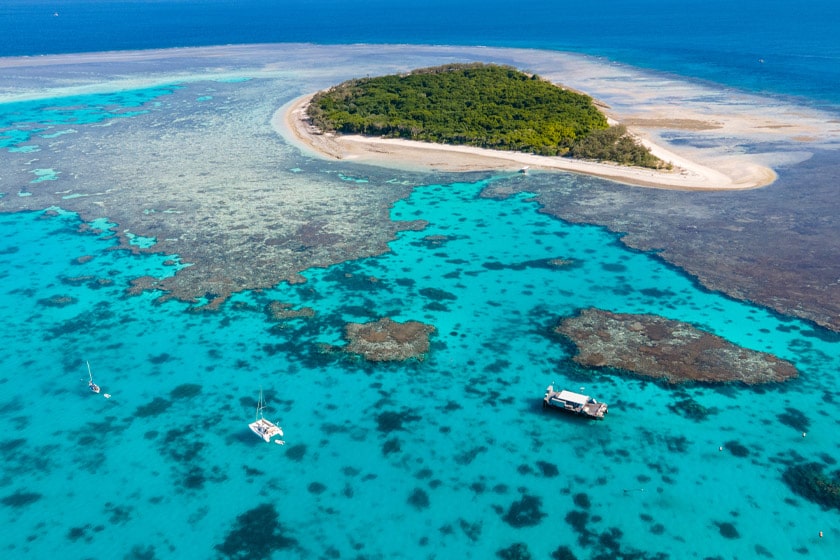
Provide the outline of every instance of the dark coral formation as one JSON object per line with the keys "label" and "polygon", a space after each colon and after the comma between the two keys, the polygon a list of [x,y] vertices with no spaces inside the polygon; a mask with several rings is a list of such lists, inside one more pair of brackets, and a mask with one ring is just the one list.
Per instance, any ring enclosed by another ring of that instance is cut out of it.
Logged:
{"label": "dark coral formation", "polygon": [[776,416],[782,424],[789,426],[801,432],[806,432],[810,426],[810,422],[806,415],[799,409],[790,407],[786,407],[784,412]]}
{"label": "dark coral formation", "polygon": [[155,548],[151,545],[144,546],[142,545],[134,545],[131,549],[123,558],[126,560],[159,560],[155,553]]}
{"label": "dark coral formation", "polygon": [[547,478],[551,478],[559,476],[559,468],[555,464],[543,461],[537,461],[537,466],[540,472],[543,476]]}
{"label": "dark coral formation", "polygon": [[427,509],[430,505],[430,500],[428,494],[423,489],[419,488],[415,488],[412,492],[408,498],[408,503],[418,510]]}
{"label": "dark coral formation", "polygon": [[505,548],[501,549],[496,552],[496,556],[504,560],[532,560],[533,557],[528,549],[527,545],[521,542],[517,542]]}
{"label": "dark coral formation", "polygon": [[394,411],[384,411],[376,416],[377,427],[378,431],[387,434],[396,431],[406,431],[405,424],[409,422],[416,422],[422,418],[409,409],[404,409],[400,412]]}
{"label": "dark coral formation", "polygon": [[48,298],[44,298],[39,300],[39,304],[46,307],[55,307],[59,308],[74,304],[78,301],[76,298],[70,296],[64,295],[56,295]]}
{"label": "dark coral formation", "polygon": [[222,543],[214,547],[223,557],[240,560],[259,560],[273,557],[275,552],[297,547],[297,541],[285,535],[279,520],[279,515],[274,506],[269,504],[263,504],[245,512],[237,517],[235,525]]}
{"label": "dark coral formation", "polygon": [[720,534],[725,538],[730,539],[736,539],[740,538],[740,534],[732,523],[728,522],[715,522],[719,529]]}
{"label": "dark coral formation", "polygon": [[556,258],[551,258],[531,260],[517,263],[508,264],[500,263],[495,261],[482,263],[483,267],[490,270],[510,270],[521,271],[529,269],[557,269],[571,266],[578,263],[573,259],[558,257]]}
{"label": "dark coral formation", "polygon": [[698,329],[688,324],[653,315],[618,314],[591,308],[582,311],[578,316],[567,319],[555,330],[571,339],[578,351],[574,361],[588,367],[611,367],[650,377],[664,379],[671,383],[692,381],[709,383],[738,381],[749,384],[779,382],[798,375],[793,365],[770,354],[754,351],[737,346],[720,337]]}
{"label": "dark coral formation", "polygon": [[552,552],[551,557],[554,560],[577,560],[577,558],[568,546],[559,546],[556,550]]}
{"label": "dark coral formation", "polygon": [[[585,556],[597,560],[667,560],[670,556],[664,552],[649,553],[623,546],[621,540],[624,534],[618,527],[611,527],[599,533],[589,527],[590,522],[596,523],[601,519],[597,516],[590,516],[586,511],[573,510],[567,513],[565,520],[578,536],[577,541],[580,546],[592,550],[593,554]],[[557,560],[574,560],[576,557],[567,546],[561,546],[551,553],[551,558]]]}
{"label": "dark coral formation", "polygon": [[830,475],[823,472],[823,465],[814,462],[791,466],[783,474],[783,480],[793,492],[812,502],[816,503],[826,508],[832,508],[840,510],[840,471],[836,471]]}
{"label": "dark coral formation", "polygon": [[476,542],[480,539],[483,525],[481,521],[471,523],[466,520],[462,518],[459,521],[459,526],[464,534],[473,542]]}
{"label": "dark coral formation", "polygon": [[41,499],[42,495],[38,493],[22,491],[19,490],[12,494],[3,497],[0,501],[5,506],[17,508],[27,506]]}
{"label": "dark coral formation", "polygon": [[104,530],[104,526],[100,525],[94,526],[88,524],[81,527],[73,527],[67,532],[66,538],[72,542],[82,540],[87,543],[93,542],[94,537],[94,533],[102,532]]}
{"label": "dark coral formation", "polygon": [[170,391],[171,398],[176,399],[186,399],[193,398],[199,395],[202,390],[202,386],[198,384],[192,384],[188,383],[179,385]]}
{"label": "dark coral formation", "polygon": [[172,405],[172,401],[159,397],[155,397],[153,400],[146,404],[138,406],[133,416],[140,418],[157,416],[167,411]]}
{"label": "dark coral formation", "polygon": [[346,337],[349,341],[344,350],[349,353],[359,354],[369,361],[401,361],[412,359],[422,360],[429,350],[429,335],[435,330],[433,326],[414,321],[410,321],[403,323],[396,322],[387,317],[371,323],[347,323],[346,328]]}
{"label": "dark coral formation", "polygon": [[487,447],[483,445],[479,445],[465,450],[455,455],[454,459],[457,464],[463,466],[471,464],[481,453],[488,451]]}
{"label": "dark coral formation", "polygon": [[540,523],[546,514],[541,511],[542,501],[538,496],[525,495],[519,500],[514,502],[509,506],[508,510],[502,518],[505,522],[515,528],[534,526]]}
{"label": "dark coral formation", "polygon": [[400,440],[397,438],[392,438],[385,441],[382,446],[381,450],[384,457],[391,454],[401,452],[402,448]]}
{"label": "dark coral formation", "polygon": [[723,447],[727,449],[733,456],[740,457],[746,457],[750,455],[749,449],[745,446],[736,441],[727,441]]}
{"label": "dark coral formation", "polygon": [[444,301],[453,301],[457,299],[456,295],[441,289],[435,288],[423,288],[419,290],[419,294],[433,301],[439,302]]}
{"label": "dark coral formation", "polygon": [[668,405],[669,410],[674,413],[685,418],[699,422],[705,420],[709,416],[718,412],[716,408],[712,407],[706,407],[689,397],[687,397]]}
{"label": "dark coral formation", "polygon": [[286,457],[294,461],[298,462],[302,461],[305,455],[306,455],[307,447],[305,444],[297,444],[286,448]]}
{"label": "dark coral formation", "polygon": [[591,505],[591,502],[587,494],[583,493],[575,494],[573,498],[575,505],[583,509],[589,509]]}
{"label": "dark coral formation", "polygon": [[269,317],[273,321],[279,321],[296,318],[309,318],[314,317],[315,313],[314,309],[310,307],[302,307],[298,309],[294,309],[292,304],[276,301],[271,301],[266,307],[266,311]]}

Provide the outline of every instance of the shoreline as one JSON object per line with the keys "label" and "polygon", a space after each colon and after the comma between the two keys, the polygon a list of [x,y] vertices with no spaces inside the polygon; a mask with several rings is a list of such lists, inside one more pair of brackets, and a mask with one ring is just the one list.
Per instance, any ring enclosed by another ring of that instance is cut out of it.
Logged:
{"label": "shoreline", "polygon": [[[772,169],[758,164],[746,157],[730,156],[726,165],[705,164],[680,155],[645,138],[632,127],[627,128],[656,156],[674,166],[672,170],[664,171],[559,157],[541,156],[519,152],[502,151],[476,147],[429,143],[409,140],[323,133],[308,122],[306,110],[314,92],[297,98],[279,108],[272,117],[272,126],[285,140],[305,153],[325,159],[346,161],[408,171],[472,172],[489,171],[517,172],[525,168],[536,171],[580,173],[630,185],[675,190],[739,190],[763,187],[775,182],[777,175]],[[609,115],[611,121],[619,120]]]}

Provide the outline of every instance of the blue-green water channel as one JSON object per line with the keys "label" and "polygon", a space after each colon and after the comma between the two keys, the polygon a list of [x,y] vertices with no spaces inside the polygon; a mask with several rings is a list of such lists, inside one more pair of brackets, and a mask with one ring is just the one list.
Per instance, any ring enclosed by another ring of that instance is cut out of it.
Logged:
{"label": "blue-green water channel", "polygon": [[[133,277],[174,274],[169,255],[138,256],[106,250],[116,242],[103,235],[79,232],[75,215],[31,213],[0,216],[0,303],[6,347],[0,355],[0,448],[3,454],[0,544],[6,557],[221,557],[240,546],[275,551],[275,558],[489,558],[522,542],[534,558],[549,558],[563,545],[578,556],[695,557],[832,557],[829,536],[840,533],[837,511],[825,510],[792,492],[782,479],[788,465],[815,461],[831,471],[840,457],[836,416],[830,413],[838,378],[838,340],[817,328],[705,290],[652,255],[626,250],[615,235],[595,226],[567,224],[543,214],[526,193],[503,201],[479,197],[486,182],[421,186],[392,209],[393,220],[427,220],[425,230],[400,232],[385,255],[304,272],[307,283],[236,295],[217,313],[193,313],[180,302],[153,303],[158,294],[124,295]],[[672,387],[636,378],[588,372],[571,363],[570,348],[551,331],[560,319],[588,306],[625,313],[653,313],[692,323],[745,347],[770,352],[797,365],[799,379],[758,389],[737,385]],[[427,359],[405,363],[369,363],[339,351],[346,321],[365,322],[386,316],[435,326]],[[606,421],[588,422],[542,411],[539,403],[550,382],[590,394],[611,404]],[[286,431],[286,447],[264,444],[247,429],[260,386],[265,389],[273,417]],[[264,309],[271,300],[314,309],[314,317],[275,322]],[[109,401],[87,391],[84,360],[89,362]],[[706,414],[682,414],[687,403]]]}

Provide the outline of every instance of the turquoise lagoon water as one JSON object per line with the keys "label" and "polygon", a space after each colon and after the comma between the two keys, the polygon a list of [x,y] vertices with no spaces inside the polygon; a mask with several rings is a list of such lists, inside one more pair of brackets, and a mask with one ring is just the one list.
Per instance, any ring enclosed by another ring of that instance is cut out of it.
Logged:
{"label": "turquoise lagoon water", "polygon": [[[394,220],[428,220],[424,231],[400,233],[387,254],[304,273],[307,283],[236,295],[219,313],[192,313],[181,303],[154,304],[155,294],[124,296],[133,277],[175,273],[166,256],[107,251],[115,242],[102,233],[80,233],[75,215],[32,213],[1,216],[4,336],[1,415],[3,461],[0,539],[4,557],[153,558],[283,558],[491,558],[521,542],[534,558],[549,558],[565,545],[578,557],[830,557],[839,531],[838,516],[794,494],[781,478],[790,464],[815,461],[833,470],[840,455],[836,418],[819,405],[837,398],[839,340],[817,328],[704,290],[651,255],[627,250],[603,228],[570,224],[544,216],[526,194],[499,201],[478,196],[488,182],[525,180],[516,176],[418,188],[392,210]],[[590,305],[618,312],[655,313],[694,323],[749,348],[772,352],[797,364],[802,376],[787,383],[753,390],[741,385],[670,387],[636,378],[582,370],[572,363],[569,348],[551,333],[558,320]],[[373,320],[385,316],[435,325],[428,359],[402,364],[371,364],[337,351],[345,322]],[[541,410],[542,391],[551,382],[598,396],[612,405],[605,422],[587,422]],[[265,388],[273,416],[286,430],[286,447],[263,444],[247,429],[259,386]],[[273,322],[264,311],[270,300],[314,308],[315,317]],[[109,401],[87,391],[84,361],[88,360]],[[568,266],[549,267],[545,261],[567,258]]]}
{"label": "turquoise lagoon water", "polygon": [[77,132],[71,126],[97,123],[116,118],[128,118],[146,113],[148,109],[137,109],[148,102],[155,106],[159,106],[160,102],[154,100],[177,89],[177,86],[136,89],[106,93],[31,100],[3,104],[3,110],[0,114],[0,150],[7,149],[12,152],[39,152],[38,142]]}
{"label": "turquoise lagoon water", "polygon": [[[5,347],[0,356],[0,554],[4,558],[515,558],[521,542],[535,559],[562,558],[568,549],[578,558],[835,558],[840,527],[837,510],[824,509],[793,491],[783,479],[794,465],[813,463],[832,474],[840,457],[836,410],[840,340],[818,327],[701,289],[691,279],[651,255],[628,250],[602,227],[570,224],[545,216],[526,194],[499,201],[478,196],[487,183],[527,180],[499,175],[482,182],[422,185],[392,209],[394,220],[428,220],[424,231],[399,233],[388,254],[303,273],[307,283],[236,295],[217,313],[196,313],[180,302],[155,303],[158,294],[125,295],[133,278],[175,274],[177,255],[135,255],[115,250],[110,235],[81,230],[78,217],[60,211],[0,215],[0,299]],[[46,2],[12,2],[0,8],[4,55],[263,41],[418,42],[568,48],[756,90],[808,96],[812,101],[837,103],[836,2],[811,1],[780,29],[779,3],[743,3],[727,17],[724,10],[695,10],[702,24],[685,33],[655,1],[639,15],[634,4],[608,2],[610,16],[587,19],[559,4],[524,25],[510,25],[510,4],[464,2],[442,22],[437,16],[369,8],[370,26],[348,25],[341,11],[360,7],[324,0],[330,8],[305,13],[306,3],[284,8],[284,26],[271,17],[232,19],[223,2],[99,3],[65,2],[57,19]],[[801,376],[787,383],[755,388],[737,385],[672,387],[629,376],[587,371],[573,364],[570,348],[551,331],[561,319],[589,306],[625,313],[655,313],[694,324],[749,348],[773,353],[796,364]],[[1,149],[36,153],[41,143],[117,117],[139,115],[173,88],[3,105]],[[347,321],[365,322],[385,316],[435,325],[426,360],[401,364],[370,364],[336,350]],[[542,391],[549,382],[584,391],[611,404],[604,422],[586,422],[541,410]],[[286,435],[287,446],[264,445],[247,429],[260,385]],[[64,168],[44,161],[19,177],[31,192],[63,177]],[[314,318],[274,322],[264,310],[271,300],[314,309]],[[97,381],[112,399],[87,392],[85,360],[90,361]],[[125,17],[125,10],[138,8],[168,11],[159,18]],[[289,163],[300,177],[323,172],[302,160]],[[353,167],[324,164],[324,168],[352,182]],[[166,22],[167,33],[150,32],[143,21]],[[75,4],[96,12],[96,17],[72,17]],[[546,266],[549,259],[567,259],[566,267]]]}

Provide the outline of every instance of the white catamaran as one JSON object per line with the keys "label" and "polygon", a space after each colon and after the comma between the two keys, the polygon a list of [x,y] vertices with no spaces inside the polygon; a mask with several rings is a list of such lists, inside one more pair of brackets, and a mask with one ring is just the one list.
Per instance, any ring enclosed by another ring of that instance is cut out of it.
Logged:
{"label": "white catamaran", "polygon": [[[264,418],[263,411],[266,407],[262,389],[260,389],[260,394],[256,410],[256,417],[255,421],[249,424],[249,428],[266,442],[270,442],[276,436],[282,438],[284,434],[280,427],[268,420]],[[275,443],[281,445],[286,443],[281,439],[276,439]]]}

